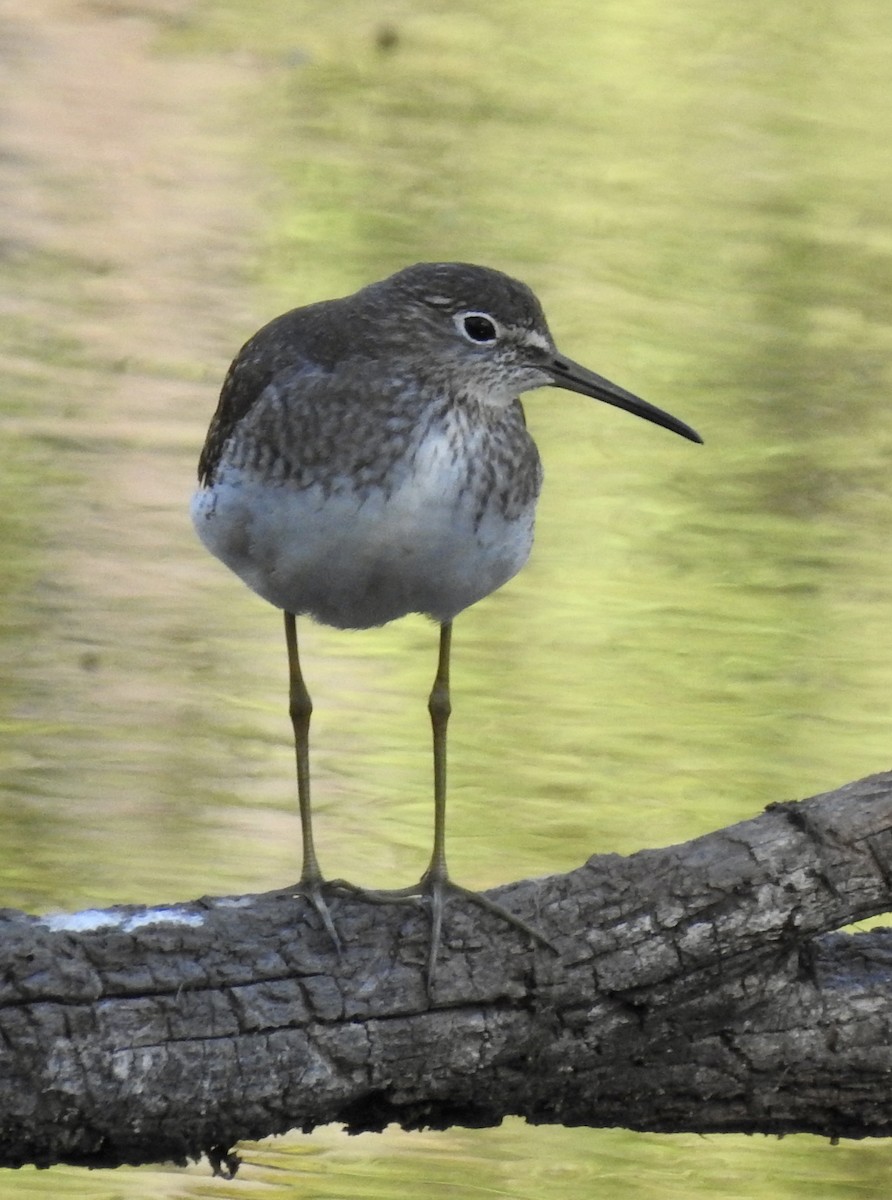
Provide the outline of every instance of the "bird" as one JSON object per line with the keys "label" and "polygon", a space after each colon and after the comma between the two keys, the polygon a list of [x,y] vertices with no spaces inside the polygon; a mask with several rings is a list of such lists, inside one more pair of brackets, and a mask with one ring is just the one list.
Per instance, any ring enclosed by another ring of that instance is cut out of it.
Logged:
{"label": "bird", "polygon": [[[446,778],[452,627],[455,616],[500,588],[522,568],[530,555],[543,471],[519,396],[544,385],[579,393],[632,413],[698,444],[703,440],[691,426],[573,361],[557,349],[538,298],[528,286],[497,269],[459,261],[412,264],[349,295],[300,306],[270,321],[248,340],[229,367],[200,457],[191,517],[201,542],[256,593],[284,613],[302,848],[301,878],[291,891],[309,900],[339,954],[342,948],[327,899],[340,888],[350,888],[375,901],[426,900],[430,909],[427,983],[434,981],[447,901],[461,895],[544,943],[549,941],[508,909],[450,879],[446,855]],[[309,732],[312,704],[299,657],[296,617],[309,617],[340,630],[377,627],[411,613],[424,614],[440,626],[437,665],[428,703],[433,739],[434,830],[431,858],[417,886],[376,892],[323,877],[315,849],[310,792]]]}

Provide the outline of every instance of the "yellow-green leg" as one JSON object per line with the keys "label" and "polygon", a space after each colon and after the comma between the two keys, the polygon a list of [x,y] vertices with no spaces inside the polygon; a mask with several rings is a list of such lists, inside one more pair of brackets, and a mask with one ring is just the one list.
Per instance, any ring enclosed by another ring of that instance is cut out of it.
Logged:
{"label": "yellow-green leg", "polygon": [[445,844],[447,764],[447,727],[451,709],[449,677],[452,623],[444,622],[440,629],[438,665],[428,704],[432,724],[434,773],[434,839],[431,860],[420,881],[419,889],[429,895],[431,910],[431,936],[427,974],[428,986],[433,982],[441,939],[443,914],[448,894],[458,894],[526,933],[535,940],[554,949],[543,935],[499,904],[478,893],[452,882],[448,873]]}
{"label": "yellow-green leg", "polygon": [[285,611],[284,617],[289,669],[289,711],[294,732],[299,810],[302,838],[302,868],[297,890],[308,898],[317,912],[339,954],[341,945],[322,892],[324,881],[318,862],[314,843],[310,791],[309,746],[309,732],[312,704],[302,673],[299,659],[295,615]]}
{"label": "yellow-green leg", "polygon": [[434,838],[431,860],[419,884],[430,894],[431,908],[431,939],[428,969],[428,983],[432,981],[441,938],[443,912],[445,907],[445,893],[449,880],[445,849],[446,788],[447,782],[447,728],[451,710],[449,677],[452,621],[441,624],[437,669],[428,704],[431,720],[433,741],[434,805]]}
{"label": "yellow-green leg", "polygon": [[323,895],[323,889],[350,893],[374,903],[399,903],[428,896],[431,910],[431,930],[427,974],[428,987],[433,982],[441,941],[444,908],[450,895],[460,895],[522,931],[540,943],[552,949],[551,943],[538,931],[502,906],[482,895],[452,882],[448,873],[445,846],[447,764],[447,727],[451,711],[449,675],[452,623],[441,624],[437,670],[428,703],[432,726],[434,771],[434,840],[430,862],[417,885],[395,890],[366,889],[341,880],[324,881],[315,852],[312,824],[308,740],[312,704],[300,668],[294,614],[284,613],[289,665],[289,709],[294,730],[299,804],[303,846],[303,864],[298,887],[287,890],[305,895],[313,905],[338,952],[342,947]]}

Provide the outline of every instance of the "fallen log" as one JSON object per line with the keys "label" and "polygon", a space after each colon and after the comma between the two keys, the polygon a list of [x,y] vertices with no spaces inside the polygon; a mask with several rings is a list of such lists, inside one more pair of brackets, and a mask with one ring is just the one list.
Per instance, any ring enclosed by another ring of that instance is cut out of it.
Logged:
{"label": "fallen log", "polygon": [[428,916],[420,904],[374,905],[353,895],[335,896],[331,906],[344,949],[339,957],[310,905],[293,894],[206,898],[154,908],[127,907],[40,916],[0,911],[0,1165],[73,1163],[98,1167],[209,1156],[216,1169],[236,1165],[230,1149],[241,1140],[336,1122],[356,1132],[397,1124],[408,1129],[495,1125],[511,1113],[532,1122],[657,1131],[817,1133],[833,1138],[888,1136],[892,1126],[892,930],[840,934],[840,927],[892,908],[892,771],[798,803],[776,803],[757,817],[670,848],[596,857],[565,875],[510,884],[488,894],[546,935],[553,951],[475,905],[454,899],[446,910],[441,957],[433,984],[426,986]]}

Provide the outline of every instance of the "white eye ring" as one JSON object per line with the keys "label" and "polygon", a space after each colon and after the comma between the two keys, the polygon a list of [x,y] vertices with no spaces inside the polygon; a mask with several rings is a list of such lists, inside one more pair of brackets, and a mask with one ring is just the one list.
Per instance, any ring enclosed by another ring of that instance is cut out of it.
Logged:
{"label": "white eye ring", "polygon": [[456,314],[453,319],[457,329],[465,339],[475,345],[482,346],[494,344],[498,339],[501,331],[499,326],[492,316],[485,312],[472,310]]}

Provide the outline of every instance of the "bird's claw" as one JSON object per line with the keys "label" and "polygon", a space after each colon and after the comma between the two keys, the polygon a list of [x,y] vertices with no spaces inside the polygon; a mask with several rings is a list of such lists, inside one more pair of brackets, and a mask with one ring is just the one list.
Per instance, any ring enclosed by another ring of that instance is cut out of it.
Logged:
{"label": "bird's claw", "polygon": [[426,976],[428,990],[433,986],[442,938],[443,917],[447,903],[457,897],[466,900],[510,925],[553,953],[558,953],[554,943],[533,926],[484,894],[454,883],[448,876],[436,871],[428,871],[416,884],[398,889],[370,889],[342,879],[326,880],[303,880],[288,888],[279,889],[275,894],[301,895],[313,906],[340,959],[343,949],[324,893],[347,895],[372,904],[428,903],[430,910],[431,933]]}

